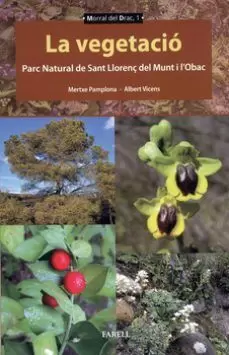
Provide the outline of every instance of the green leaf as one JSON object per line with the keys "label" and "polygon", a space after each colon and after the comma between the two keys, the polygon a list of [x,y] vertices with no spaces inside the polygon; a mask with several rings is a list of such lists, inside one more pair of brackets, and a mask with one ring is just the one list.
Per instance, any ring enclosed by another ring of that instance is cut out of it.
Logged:
{"label": "green leaf", "polygon": [[88,241],[92,239],[95,235],[102,234],[103,236],[104,231],[104,227],[101,225],[88,225],[90,226],[85,226],[79,234],[78,237],[79,239],[83,239],[84,241]]}
{"label": "green leaf", "polygon": [[69,338],[71,340],[76,339],[74,338],[81,339],[96,339],[101,337],[101,333],[91,322],[87,321],[82,321],[71,327]]}
{"label": "green leaf", "polygon": [[112,266],[113,267],[109,267],[108,270],[106,278],[103,286],[97,294],[99,296],[103,296],[111,298],[115,298],[116,296],[116,271],[114,267]]}
{"label": "green leaf", "polygon": [[157,145],[163,152],[171,146],[173,137],[172,136],[172,127],[169,121],[163,119],[163,120],[160,121],[158,125],[153,125],[150,129],[150,139],[151,141],[156,143]]}
{"label": "green leaf", "polygon": [[58,335],[63,334],[65,330],[64,321],[61,314],[56,311],[56,310],[51,308],[47,306],[38,305],[38,306],[29,307],[24,310],[24,314],[25,316],[28,320],[29,325],[32,331],[36,334],[39,334],[50,331],[54,333],[52,334]]}
{"label": "green leaf", "polygon": [[87,241],[81,240],[75,240],[71,245],[71,250],[73,254],[74,255],[79,258],[88,258],[91,256],[92,252],[92,247]]}
{"label": "green leaf", "polygon": [[87,284],[85,291],[83,292],[83,296],[92,296],[96,294],[101,290],[104,285],[107,276],[108,268],[99,264],[90,264],[85,267],[79,270],[84,274]]}
{"label": "green leaf", "polygon": [[199,210],[200,209],[200,205],[199,204],[195,202],[191,202],[187,201],[188,202],[179,202],[179,205],[181,209],[183,215],[187,218],[189,218],[196,214]]}
{"label": "green leaf", "polygon": [[31,298],[25,297],[27,298],[21,298],[19,302],[20,302],[20,303],[24,309],[30,307],[38,305],[42,305],[41,297],[37,298]]}
{"label": "green leaf", "polygon": [[81,307],[75,304],[74,303],[72,315],[73,316],[72,323],[75,324],[79,322],[85,321],[86,320],[86,316],[84,311],[81,308]]}
{"label": "green leaf", "polygon": [[36,337],[33,341],[33,345],[34,355],[56,355],[58,354],[58,350],[55,337],[52,333],[48,332],[46,332]]}
{"label": "green leaf", "polygon": [[209,176],[215,174],[222,166],[222,165],[221,161],[217,159],[208,158],[200,157],[202,158],[198,158],[197,160],[200,165],[199,169],[198,170],[199,173],[204,175],[205,176]]}
{"label": "green leaf", "polygon": [[46,229],[46,226],[44,225],[28,225],[30,226],[25,226],[25,230],[32,233],[33,235],[34,236],[38,234],[45,229]]}
{"label": "green leaf", "polygon": [[19,300],[20,296],[20,294],[17,289],[17,286],[9,281],[2,278],[2,282],[1,289],[2,296],[6,296],[15,300]]}
{"label": "green leaf", "polygon": [[40,281],[52,281],[57,284],[59,284],[61,280],[61,279],[64,275],[64,272],[58,272],[51,268],[48,261],[40,261],[33,264],[29,264],[28,266],[29,268],[32,272],[35,277]]}
{"label": "green leaf", "polygon": [[60,308],[65,312],[73,317],[73,323],[75,323],[79,321],[80,320],[84,320],[85,318],[85,314],[81,309],[79,306],[73,304],[67,295],[59,286],[54,283],[50,281],[47,281],[42,283],[42,289],[47,293],[52,296],[56,299],[58,303]]}
{"label": "green leaf", "polygon": [[24,226],[0,226],[0,240],[2,244],[3,244],[7,251],[13,254],[14,250],[24,241]]}
{"label": "green leaf", "polygon": [[116,355],[116,344],[114,340],[108,340],[104,345],[99,355]]}
{"label": "green leaf", "polygon": [[67,247],[65,242],[66,234],[66,230],[64,229],[60,226],[55,225],[53,226],[48,226],[48,228],[42,232],[41,233],[41,234],[46,241],[52,248],[59,249],[67,250]]}
{"label": "green leaf", "polygon": [[139,198],[134,204],[138,211],[144,215],[149,216],[151,216],[153,212],[155,207],[160,201],[160,200],[156,198],[151,200],[149,200],[145,198]]}
{"label": "green leaf", "polygon": [[115,231],[113,227],[113,226],[106,225],[105,228],[104,234],[101,247],[101,252],[104,258],[104,265],[112,265],[114,264],[116,244],[115,243]]}
{"label": "green leaf", "polygon": [[89,322],[85,321],[85,322],[78,323],[72,330],[71,328],[70,339],[73,339],[72,340],[69,344],[73,350],[74,349],[77,353],[77,354],[84,355],[100,355],[101,350],[106,342],[107,340],[102,337],[101,334],[98,329],[95,328],[94,325]]}
{"label": "green leaf", "polygon": [[38,298],[41,298],[42,294],[41,292],[42,288],[42,284],[38,280],[32,279],[30,280],[25,280],[19,283],[17,286],[18,291],[22,294],[26,296]]}
{"label": "green leaf", "polygon": [[1,298],[1,331],[3,336],[7,331],[9,329],[15,326],[19,320],[23,318],[24,316],[23,308],[20,304],[20,303],[10,298],[4,296],[2,297]]}
{"label": "green leaf", "polygon": [[12,328],[8,330],[6,334],[8,338],[15,339],[17,338],[25,335],[28,336],[33,336],[33,334],[31,330],[27,319],[23,319],[23,320],[19,322]]}
{"label": "green leaf", "polygon": [[46,245],[46,241],[44,239],[40,234],[36,236],[26,240],[18,246],[14,252],[15,257],[19,258],[28,262],[33,262],[37,260],[40,256]]}
{"label": "green leaf", "polygon": [[6,340],[5,339],[4,344],[5,355],[31,355],[31,351],[30,346],[26,343],[13,342],[13,341]]}
{"label": "green leaf", "polygon": [[102,330],[106,329],[106,326],[110,323],[116,321],[116,308],[117,307],[113,306],[109,308],[108,308],[96,313],[90,320],[90,321],[94,326],[102,331]]}

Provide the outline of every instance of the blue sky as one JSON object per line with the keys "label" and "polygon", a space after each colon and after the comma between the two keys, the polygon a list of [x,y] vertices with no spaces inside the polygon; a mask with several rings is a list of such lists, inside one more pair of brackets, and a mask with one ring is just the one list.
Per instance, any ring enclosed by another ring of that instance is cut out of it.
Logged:
{"label": "blue sky", "polygon": [[[21,192],[21,186],[23,185],[23,181],[19,179],[16,175],[11,173],[10,168],[4,153],[4,142],[12,135],[19,135],[23,133],[34,131],[43,127],[52,120],[60,120],[63,118],[39,118],[35,117],[29,118],[0,118],[0,190],[15,193]],[[114,118],[112,117],[80,117],[78,118],[72,118],[81,120],[85,123],[85,127],[88,134],[94,136],[96,145],[99,145],[109,152],[109,160],[114,163],[115,155]]]}

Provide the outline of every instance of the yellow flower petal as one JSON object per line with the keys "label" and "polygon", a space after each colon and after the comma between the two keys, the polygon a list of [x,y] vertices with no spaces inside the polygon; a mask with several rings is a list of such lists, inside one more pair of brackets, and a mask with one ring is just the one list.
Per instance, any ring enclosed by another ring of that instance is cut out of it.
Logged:
{"label": "yellow flower petal", "polygon": [[183,216],[182,213],[178,212],[177,215],[177,222],[170,235],[174,237],[178,237],[179,236],[184,232],[185,226],[185,221]]}
{"label": "yellow flower petal", "polygon": [[198,183],[196,188],[196,192],[202,195],[206,193],[208,188],[208,182],[206,177],[202,174],[198,173]]}
{"label": "yellow flower petal", "polygon": [[155,208],[153,212],[149,218],[148,217],[147,223],[147,227],[151,234],[153,234],[157,232],[158,230],[157,218],[160,208],[159,206],[159,208]]}
{"label": "yellow flower petal", "polygon": [[177,187],[176,178],[176,170],[174,170],[168,177],[166,181],[166,187],[170,195],[175,196],[173,197],[177,197],[180,193],[182,193],[178,186]]}

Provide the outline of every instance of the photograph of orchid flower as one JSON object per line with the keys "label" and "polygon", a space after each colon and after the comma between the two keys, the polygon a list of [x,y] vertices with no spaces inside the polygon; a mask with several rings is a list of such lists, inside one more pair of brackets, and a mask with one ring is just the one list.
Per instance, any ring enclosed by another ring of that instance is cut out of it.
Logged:
{"label": "photograph of orchid flower", "polygon": [[229,141],[224,130],[228,123],[227,117],[188,117],[184,118],[168,117],[135,117],[124,120],[116,119],[116,139],[117,213],[117,234],[119,250],[123,252],[155,253],[212,252],[229,250],[227,233],[225,233],[227,222],[226,214],[228,190],[225,177],[227,169],[227,157],[225,148]]}

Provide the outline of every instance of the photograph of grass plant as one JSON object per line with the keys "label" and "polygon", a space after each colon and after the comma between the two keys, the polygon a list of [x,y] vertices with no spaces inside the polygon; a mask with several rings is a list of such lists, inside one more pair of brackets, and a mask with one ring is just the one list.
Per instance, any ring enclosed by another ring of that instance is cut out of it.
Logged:
{"label": "photograph of grass plant", "polygon": [[[21,1],[9,0],[0,0],[0,116],[63,116],[82,115],[87,116],[128,115],[132,116],[141,115],[216,115],[229,114],[229,92],[227,84],[229,80],[229,65],[228,61],[229,51],[228,0],[204,0],[200,1],[192,0],[159,0],[155,1],[151,0],[70,0],[66,1],[58,0],[25,0]],[[122,12],[144,12],[144,21],[166,20],[203,19],[212,20],[212,60],[213,96],[211,100],[188,101],[178,100],[138,100],[119,101],[115,100],[87,101],[57,101],[53,102],[41,101],[16,102],[15,41],[15,22],[20,21],[29,21],[33,20],[44,21],[82,21],[84,12],[107,12],[111,13]]]}
{"label": "photograph of grass plant", "polygon": [[108,118],[57,118],[49,119],[43,118],[0,119],[0,224],[107,224],[114,223],[114,118]]}
{"label": "photograph of grass plant", "polygon": [[228,161],[227,157],[228,139],[227,133],[228,117],[216,117],[187,117],[183,118],[173,117],[152,117],[116,118],[116,134],[117,216],[117,232],[118,250],[125,252],[153,253],[164,252],[168,253],[229,251],[227,207],[229,190],[227,182],[228,170]]}
{"label": "photograph of grass plant", "polygon": [[116,277],[115,266],[115,234],[112,226],[106,225],[85,226],[81,225],[49,225],[35,226],[0,226],[1,260],[2,265],[1,282],[1,323],[2,355],[109,355],[113,354],[114,345],[111,340],[103,336],[102,332],[114,330],[116,325],[115,304],[115,281]]}
{"label": "photograph of grass plant", "polygon": [[197,355],[201,354],[212,355],[229,355],[229,253],[213,254],[208,254],[152,255],[143,257],[132,254],[118,253],[117,258],[117,330],[123,331],[124,337],[118,339],[116,355],[137,355],[141,354],[154,355]]}

